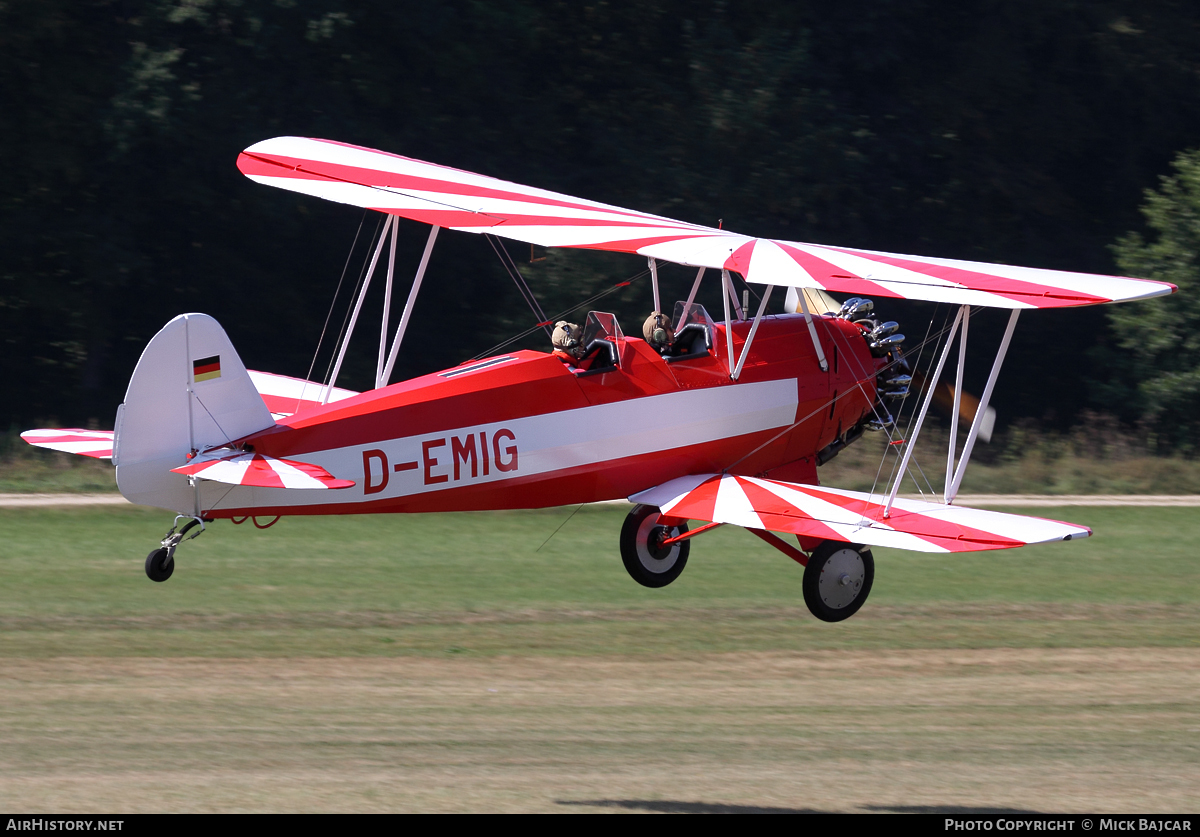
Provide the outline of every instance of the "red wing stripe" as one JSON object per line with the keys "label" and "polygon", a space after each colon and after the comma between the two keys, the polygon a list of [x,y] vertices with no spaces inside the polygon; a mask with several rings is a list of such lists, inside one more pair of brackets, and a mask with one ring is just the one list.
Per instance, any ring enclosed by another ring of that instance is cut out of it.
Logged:
{"label": "red wing stripe", "polygon": [[753,239],[738,247],[725,261],[724,268],[736,272],[743,276],[749,275],[749,269],[754,249],[758,241],[757,239]]}
{"label": "red wing stripe", "polygon": [[877,523],[921,538],[951,541],[969,541],[974,543],[1010,546],[1022,546],[1025,542],[911,511],[894,506],[888,519],[883,518],[884,505],[867,500],[824,491],[808,486],[790,486],[820,499],[851,511]]}
{"label": "red wing stripe", "polygon": [[181,473],[187,475],[197,475],[205,470],[218,464],[224,460],[212,460],[188,465],[180,468],[172,469],[173,472]]}
{"label": "red wing stripe", "polygon": [[[320,178],[375,188],[419,191],[445,195],[458,195],[477,198],[489,198],[549,206],[555,206],[589,212],[606,212],[657,223],[678,224],[668,219],[602,204],[585,202],[574,199],[548,197],[507,189],[460,183],[452,181],[320,161],[244,152],[238,159],[239,170],[248,175],[309,179]],[[444,167],[394,155],[390,156],[436,170]],[[367,149],[358,149],[372,153],[380,153]],[[498,184],[510,185],[497,179]]]}
{"label": "red wing stripe", "polygon": [[682,236],[692,237],[709,235],[709,233],[696,230],[686,225],[634,219],[629,220],[585,218],[551,215],[525,215],[510,213],[495,213],[503,218],[502,223],[507,226],[516,227],[529,226],[584,227],[611,227],[615,229],[631,228],[643,230],[647,228],[677,231]]}
{"label": "red wing stripe", "polygon": [[576,248],[622,252],[638,252],[643,248],[659,244],[691,239],[708,237],[707,233],[682,233],[675,235],[667,235],[634,239],[615,239],[608,242],[589,244],[566,244],[557,246]]}
{"label": "red wing stripe", "polygon": [[783,242],[775,243],[814,278],[830,290],[867,296],[896,296],[895,292],[881,285],[853,274],[845,269]]}
{"label": "red wing stripe", "polygon": [[[477,212],[455,209],[407,207],[371,206],[370,209],[449,229],[496,228],[504,225],[505,230],[494,230],[508,236],[519,236],[525,227],[578,228],[610,228],[614,231],[610,242],[619,243],[625,250],[633,250],[651,243],[707,236],[707,233],[692,232],[686,227],[674,228],[664,224],[653,224],[645,222],[598,219],[584,219],[556,216],[515,215],[502,213]],[[678,233],[650,238],[622,238],[619,231],[626,228],[643,232],[649,227],[670,230],[678,229]],[[564,245],[556,246],[579,246],[591,249],[601,249],[605,241],[598,244]],[[628,242],[637,242],[632,247]]]}
{"label": "red wing stripe", "polygon": [[832,528],[804,513],[782,498],[749,481],[739,480],[743,490],[763,522],[767,529],[817,537],[824,539],[842,540],[841,536]]}
{"label": "red wing stripe", "polygon": [[28,442],[35,444],[42,442],[53,442],[57,443],[70,442],[94,442],[99,445],[108,442],[111,447],[113,440],[111,434],[106,438],[90,435],[76,435],[72,434],[52,435],[41,435],[35,436],[22,434],[22,437]]}
{"label": "red wing stripe", "polygon": [[869,253],[848,248],[828,247],[829,249],[888,265],[899,267],[946,281],[962,285],[970,289],[988,292],[1019,301],[1024,297],[1067,300],[1078,303],[1093,304],[1109,302],[1108,298],[1019,279],[1008,278],[959,268],[892,256]]}
{"label": "red wing stripe", "polygon": [[718,492],[721,476],[714,476],[686,494],[682,499],[670,508],[669,512],[670,516],[709,521],[713,521],[715,513]]}
{"label": "red wing stripe", "polygon": [[248,466],[245,477],[243,479],[243,484],[265,487],[284,487],[283,481],[271,466],[271,463],[259,455],[255,455]]}

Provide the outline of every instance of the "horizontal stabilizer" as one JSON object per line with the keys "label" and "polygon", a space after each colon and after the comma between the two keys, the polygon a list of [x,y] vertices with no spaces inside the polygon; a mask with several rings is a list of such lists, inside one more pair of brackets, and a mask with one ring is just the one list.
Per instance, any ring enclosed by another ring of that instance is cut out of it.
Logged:
{"label": "horizontal stabilizer", "polygon": [[111,459],[113,451],[114,431],[96,431],[73,428],[41,429],[25,431],[19,435],[28,443],[35,446],[102,459]]}
{"label": "horizontal stabilizer", "polygon": [[[320,406],[324,398],[325,385],[320,383],[297,378],[252,370],[246,371],[274,419],[281,419]],[[355,391],[334,387],[329,392],[327,403],[332,403],[360,394]]]}
{"label": "horizontal stabilizer", "polygon": [[355,485],[354,481],[338,479],[319,466],[298,461],[272,458],[255,453],[238,452],[222,456],[200,454],[192,463],[172,470],[172,472],[233,485],[273,488],[302,489],[331,489],[348,488]]}
{"label": "horizontal stabilizer", "polygon": [[443,227],[498,236],[548,247],[569,247],[633,253],[684,265],[733,270],[752,283],[855,294],[1016,309],[1078,306],[1148,298],[1175,292],[1176,286],[1163,282],[899,254],[754,237],[569,196],[358,146],[310,138],[278,137],[249,146],[238,158],[239,170],[256,182]]}
{"label": "horizontal stabilizer", "polygon": [[674,517],[732,524],[748,528],[786,532],[815,538],[936,553],[991,550],[1086,537],[1092,533],[1087,527],[1052,520],[907,499],[896,499],[887,518],[883,517],[886,496],[732,475],[707,474],[682,477],[630,497],[632,501],[656,506],[665,514]]}

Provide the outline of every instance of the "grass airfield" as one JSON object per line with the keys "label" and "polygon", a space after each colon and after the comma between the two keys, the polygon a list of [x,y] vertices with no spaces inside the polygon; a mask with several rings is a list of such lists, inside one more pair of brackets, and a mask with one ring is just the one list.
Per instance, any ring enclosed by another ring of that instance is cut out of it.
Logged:
{"label": "grass airfield", "polygon": [[174,578],[161,585],[146,580],[140,565],[170,519],[166,513],[132,508],[0,509],[0,801],[11,809],[55,811],[270,810],[343,811],[987,811],[1187,812],[1200,808],[1200,525],[1192,508],[1037,509],[1034,513],[1091,525],[1097,536],[1083,541],[950,558],[876,549],[877,574],[871,598],[858,616],[835,626],[816,621],[803,606],[800,567],[740,529],[722,529],[696,538],[688,568],[676,583],[657,592],[636,586],[621,567],[615,544],[626,506],[584,507],[540,551],[535,551],[572,511],[288,519],[265,532],[223,521],[179,550]]}

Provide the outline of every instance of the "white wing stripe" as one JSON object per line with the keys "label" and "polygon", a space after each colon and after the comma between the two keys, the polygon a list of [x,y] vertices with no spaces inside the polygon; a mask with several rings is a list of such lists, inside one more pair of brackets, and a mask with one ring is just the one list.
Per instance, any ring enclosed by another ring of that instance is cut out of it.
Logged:
{"label": "white wing stripe", "polygon": [[324,488],[325,486],[318,480],[301,470],[285,462],[277,460],[268,460],[270,467],[279,477],[285,488],[310,489]]}
{"label": "white wing stripe", "polygon": [[731,477],[723,477],[719,483],[714,515],[720,522],[733,524],[748,528],[765,529],[765,525],[735,479]]}
{"label": "white wing stripe", "polygon": [[749,478],[748,480],[777,496],[798,509],[802,514],[826,524],[846,538],[848,542],[869,542],[873,544],[916,551],[947,553],[948,550],[910,533],[899,532],[885,524],[874,522],[851,510],[805,492],[802,486],[785,485]]}

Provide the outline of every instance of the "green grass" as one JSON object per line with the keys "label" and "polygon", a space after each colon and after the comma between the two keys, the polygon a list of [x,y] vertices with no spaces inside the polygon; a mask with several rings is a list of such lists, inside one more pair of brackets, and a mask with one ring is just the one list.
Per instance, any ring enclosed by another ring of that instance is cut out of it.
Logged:
{"label": "green grass", "polygon": [[20,441],[10,443],[8,453],[2,452],[4,439],[0,436],[0,493],[116,493],[115,470],[109,461],[33,448]]}
{"label": "green grass", "polygon": [[667,589],[642,589],[624,573],[615,548],[625,506],[584,507],[539,553],[537,548],[571,511],[285,519],[266,532],[222,522],[180,549],[175,577],[160,585],[145,579],[141,562],[170,520],[165,513],[134,508],[0,509],[0,799],[27,811],[572,811],[769,809],[835,811],[973,810],[1131,812],[1196,810],[1200,780],[1200,626],[1196,510],[1183,508],[1038,509],[1095,527],[1094,539],[978,555],[936,556],[877,550],[876,589],[860,614],[834,626],[813,619],[802,604],[800,567],[739,529],[721,529],[696,539],[686,572]]}
{"label": "green grass", "polygon": [[501,654],[666,656],[713,652],[831,649],[1154,646],[1200,646],[1200,567],[1196,510],[1184,508],[1038,509],[1037,514],[1093,525],[1097,535],[1090,540],[948,557],[876,549],[877,576],[871,599],[859,614],[838,626],[819,623],[803,607],[802,568],[737,528],[721,529],[693,540],[692,557],[681,579],[663,590],[644,589],[628,579],[615,547],[626,506],[584,507],[542,550],[536,550],[571,510],[285,519],[268,531],[217,521],[203,536],[180,547],[174,578],[160,585],[147,581],[140,565],[170,519],[166,513],[137,509],[0,509],[0,655],[230,656],[491,655]]}

